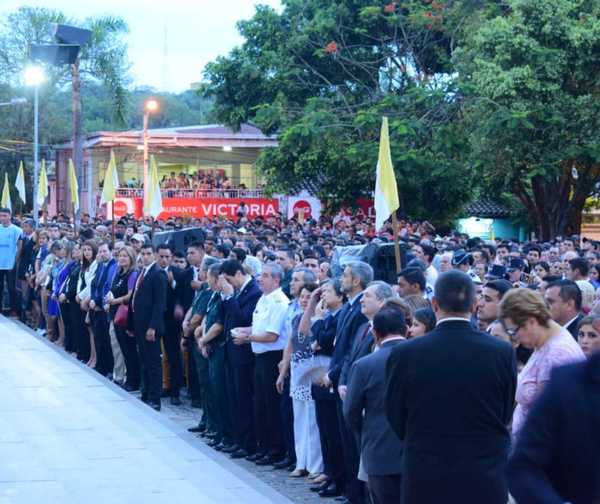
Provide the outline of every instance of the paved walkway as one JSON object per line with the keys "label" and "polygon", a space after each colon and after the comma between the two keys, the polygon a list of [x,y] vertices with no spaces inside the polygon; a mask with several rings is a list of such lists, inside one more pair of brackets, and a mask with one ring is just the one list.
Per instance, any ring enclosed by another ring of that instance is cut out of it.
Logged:
{"label": "paved walkway", "polygon": [[141,502],[145,504],[233,503],[290,504],[289,500],[224,456],[213,451],[187,432],[183,426],[152,410],[138,400],[20,325],[0,316],[0,466],[0,504],[107,503],[113,504]]}

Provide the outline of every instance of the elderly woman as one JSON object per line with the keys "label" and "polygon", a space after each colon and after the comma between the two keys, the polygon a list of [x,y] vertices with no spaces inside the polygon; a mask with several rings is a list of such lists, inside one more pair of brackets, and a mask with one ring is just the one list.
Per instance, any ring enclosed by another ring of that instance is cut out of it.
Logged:
{"label": "elderly woman", "polygon": [[517,435],[523,424],[534,402],[549,379],[553,368],[566,364],[584,360],[585,357],[580,347],[567,330],[552,320],[549,310],[540,294],[529,289],[521,288],[508,291],[501,302],[499,317],[511,339],[518,340],[521,345],[534,350],[529,360],[518,376],[516,396],[517,405],[514,413],[512,426],[513,436]]}
{"label": "elderly woman", "polygon": [[578,342],[585,356],[589,359],[593,353],[600,351],[600,317],[596,316],[590,316],[582,319],[579,325],[578,332]]}

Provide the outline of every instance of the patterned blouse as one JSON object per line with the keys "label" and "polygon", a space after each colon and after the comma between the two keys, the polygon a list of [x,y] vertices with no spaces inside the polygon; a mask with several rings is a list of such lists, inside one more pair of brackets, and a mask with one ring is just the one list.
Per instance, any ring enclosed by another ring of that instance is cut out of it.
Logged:
{"label": "patterned blouse", "polygon": [[566,329],[562,328],[560,332],[548,339],[544,345],[533,352],[527,363],[518,376],[516,395],[517,406],[514,412],[512,428],[513,437],[517,435],[522,427],[529,412],[535,400],[542,390],[545,384],[549,381],[552,370],[556,367],[580,361],[584,361],[585,357],[578,344]]}

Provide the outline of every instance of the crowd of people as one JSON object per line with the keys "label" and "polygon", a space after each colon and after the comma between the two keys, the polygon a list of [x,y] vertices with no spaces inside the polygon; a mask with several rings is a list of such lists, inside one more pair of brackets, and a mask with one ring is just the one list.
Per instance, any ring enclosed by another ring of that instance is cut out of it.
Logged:
{"label": "crowd of people", "polygon": [[[175,219],[158,224],[126,217],[113,225],[84,216],[77,229],[63,216],[38,226],[26,217],[13,218],[8,209],[0,209],[0,291],[10,313],[29,323],[37,332],[159,411],[163,399],[179,406],[185,389],[193,406],[200,408],[198,424],[189,427],[217,451],[308,480],[307,490],[353,504],[466,502],[506,504],[510,493],[517,502],[600,502],[600,403],[600,360],[599,243],[577,237],[558,238],[548,243],[477,239],[456,232],[440,237],[431,224],[401,221],[404,261],[393,285],[377,277],[371,264],[340,253],[340,247],[387,242],[391,237],[390,227],[377,235],[368,217],[343,215],[299,222],[281,218],[229,221],[220,218],[185,222]],[[153,240],[156,230],[181,230],[200,226],[204,236],[180,248]]]}

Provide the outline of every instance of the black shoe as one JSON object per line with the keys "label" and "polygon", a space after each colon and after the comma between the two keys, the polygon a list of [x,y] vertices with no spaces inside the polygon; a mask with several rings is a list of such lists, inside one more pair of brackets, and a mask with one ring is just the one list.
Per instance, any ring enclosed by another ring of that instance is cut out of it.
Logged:
{"label": "black shoe", "polygon": [[255,462],[265,457],[267,455],[264,453],[256,453],[246,457],[246,461],[247,460],[251,462]]}
{"label": "black shoe", "polygon": [[148,403],[148,399],[147,395],[143,394],[141,396],[141,401],[145,403]]}
{"label": "black shoe", "polygon": [[289,458],[290,457],[285,457],[284,459],[279,462],[273,464],[274,468],[280,470],[286,469],[291,465],[295,465],[295,461]]}
{"label": "black shoe", "polygon": [[238,445],[234,444],[230,444],[225,446],[222,451],[225,453],[232,453],[236,452],[241,449],[240,448]]}
{"label": "black shoe", "polygon": [[320,491],[318,493],[319,496],[325,498],[334,497],[338,497],[342,495],[342,493],[335,483],[331,482],[327,487]]}
{"label": "black shoe", "polygon": [[122,387],[128,392],[134,392],[139,390],[139,385],[137,386],[127,383],[124,383],[126,384]]}
{"label": "black shoe", "polygon": [[246,458],[249,454],[245,449],[241,448],[236,451],[231,453],[230,454],[230,458],[235,459],[237,459]]}
{"label": "black shoe", "polygon": [[272,465],[281,461],[281,457],[279,457],[271,455],[267,455],[255,461],[256,466],[263,466]]}
{"label": "black shoe", "polygon": [[321,484],[309,487],[309,491],[317,493],[326,489],[330,486],[332,482],[328,480]]}
{"label": "black shoe", "polygon": [[215,440],[210,440],[206,442],[207,446],[217,449],[217,447],[219,447],[218,451],[223,451],[222,444],[220,440],[218,439],[213,439]]}
{"label": "black shoe", "polygon": [[159,402],[148,402],[148,405],[154,409],[154,410],[159,411],[161,410],[161,403]]}
{"label": "black shoe", "polygon": [[187,428],[188,432],[195,433],[201,433],[205,431],[205,427],[198,425],[198,426]]}
{"label": "black shoe", "polygon": [[200,400],[198,399],[193,399],[191,402],[191,407],[194,408],[200,409],[202,408],[202,404]]}
{"label": "black shoe", "polygon": [[342,495],[343,496],[339,496],[334,499],[336,501],[341,503],[339,504],[350,504],[350,501],[346,496]]}
{"label": "black shoe", "polygon": [[170,403],[175,406],[181,406],[182,404],[182,402],[178,396],[174,396],[170,398]]}
{"label": "black shoe", "polygon": [[170,397],[172,394],[170,390],[166,389],[162,389],[161,394],[161,398],[163,398]]}

